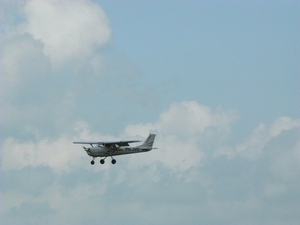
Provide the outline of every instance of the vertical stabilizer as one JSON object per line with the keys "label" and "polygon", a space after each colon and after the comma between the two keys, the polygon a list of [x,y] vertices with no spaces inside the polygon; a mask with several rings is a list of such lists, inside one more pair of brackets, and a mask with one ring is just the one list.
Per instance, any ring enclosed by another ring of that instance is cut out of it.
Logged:
{"label": "vertical stabilizer", "polygon": [[149,149],[153,149],[152,148],[155,138],[156,135],[154,134],[149,134],[149,135],[142,145],[141,146],[141,147],[145,147]]}

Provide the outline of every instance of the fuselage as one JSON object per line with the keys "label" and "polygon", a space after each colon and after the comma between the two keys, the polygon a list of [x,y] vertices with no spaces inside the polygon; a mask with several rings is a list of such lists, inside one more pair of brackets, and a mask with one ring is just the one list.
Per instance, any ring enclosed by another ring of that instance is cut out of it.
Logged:
{"label": "fuselage", "polygon": [[148,148],[150,147],[122,147],[111,149],[105,148],[107,147],[98,146],[96,147],[91,147],[86,150],[87,154],[92,157],[100,157],[113,156],[120,155],[137,153],[146,152],[152,150],[152,147]]}

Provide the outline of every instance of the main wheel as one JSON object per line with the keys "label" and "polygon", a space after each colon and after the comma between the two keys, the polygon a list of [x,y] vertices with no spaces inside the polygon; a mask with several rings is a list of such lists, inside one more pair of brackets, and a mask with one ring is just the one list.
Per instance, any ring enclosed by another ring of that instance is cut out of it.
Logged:
{"label": "main wheel", "polygon": [[116,160],[114,159],[112,159],[111,163],[114,164],[116,163]]}
{"label": "main wheel", "polygon": [[91,165],[95,165],[93,164],[95,163],[93,159],[91,162]]}
{"label": "main wheel", "polygon": [[105,162],[104,158],[103,160],[102,158],[100,161],[101,164],[104,164]]}

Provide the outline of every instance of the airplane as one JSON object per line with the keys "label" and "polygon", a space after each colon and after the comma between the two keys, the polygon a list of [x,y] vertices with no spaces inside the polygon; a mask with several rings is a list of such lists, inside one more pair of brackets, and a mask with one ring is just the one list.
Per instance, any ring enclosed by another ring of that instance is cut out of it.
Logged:
{"label": "airplane", "polygon": [[95,161],[94,161],[96,157],[101,157],[100,162],[102,164],[104,164],[107,157],[111,157],[112,161],[110,162],[115,165],[116,161],[113,157],[113,156],[129,154],[146,152],[150,151],[155,148],[152,147],[154,142],[155,138],[156,135],[150,133],[149,135],[142,145],[139,145],[135,147],[130,147],[129,143],[131,143],[142,142],[140,141],[133,140],[129,141],[125,141],[105,142],[73,142],[73,144],[88,144],[92,146],[90,147],[83,147],[86,152],[89,156],[93,157],[93,160],[91,161],[91,165],[94,165]]}

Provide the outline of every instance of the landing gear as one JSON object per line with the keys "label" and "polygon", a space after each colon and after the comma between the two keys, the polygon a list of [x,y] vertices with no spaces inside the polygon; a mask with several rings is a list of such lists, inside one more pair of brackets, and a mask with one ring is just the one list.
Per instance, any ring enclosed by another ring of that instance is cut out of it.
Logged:
{"label": "landing gear", "polygon": [[[106,157],[102,159],[100,159],[100,164],[105,164],[105,161]],[[112,164],[116,164],[116,160],[115,159],[111,157],[112,158],[111,162]],[[91,162],[91,165],[94,165],[95,163],[94,158]]]}
{"label": "landing gear", "polygon": [[[105,163],[105,159],[101,159],[100,162],[102,164],[104,164]],[[114,159],[112,159],[111,163],[114,164],[116,163],[116,160]]]}

